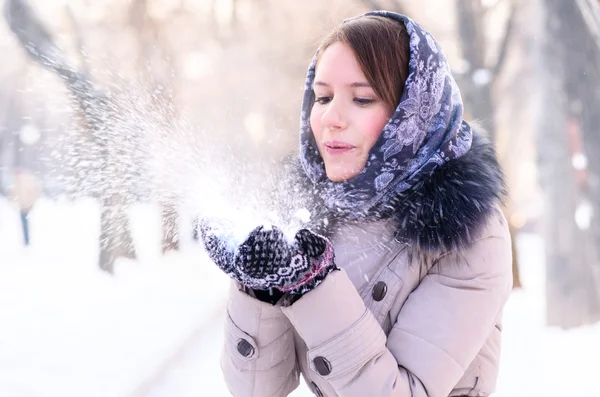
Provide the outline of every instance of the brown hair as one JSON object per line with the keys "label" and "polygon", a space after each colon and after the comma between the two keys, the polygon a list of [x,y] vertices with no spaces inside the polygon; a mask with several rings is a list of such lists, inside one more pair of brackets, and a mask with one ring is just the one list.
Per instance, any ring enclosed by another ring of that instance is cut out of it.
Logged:
{"label": "brown hair", "polygon": [[392,111],[396,108],[399,103],[408,75],[408,66],[410,53],[409,36],[403,23],[386,17],[374,16],[365,16],[342,24],[324,38],[320,46],[320,55],[332,44],[339,42],[348,46],[354,53],[361,69],[369,83],[377,94]]}

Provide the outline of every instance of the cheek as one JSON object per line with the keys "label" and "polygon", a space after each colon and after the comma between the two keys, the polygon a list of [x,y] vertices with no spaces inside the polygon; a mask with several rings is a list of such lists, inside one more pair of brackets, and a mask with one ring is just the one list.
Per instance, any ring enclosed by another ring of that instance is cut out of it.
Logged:
{"label": "cheek", "polygon": [[313,109],[310,116],[310,125],[316,140],[319,141],[320,136],[321,134],[320,121],[321,117],[315,109]]}
{"label": "cheek", "polygon": [[387,113],[376,114],[376,117],[369,118],[365,123],[363,131],[365,132],[364,136],[365,142],[369,147],[370,150],[375,144],[379,138],[383,130],[389,119]]}

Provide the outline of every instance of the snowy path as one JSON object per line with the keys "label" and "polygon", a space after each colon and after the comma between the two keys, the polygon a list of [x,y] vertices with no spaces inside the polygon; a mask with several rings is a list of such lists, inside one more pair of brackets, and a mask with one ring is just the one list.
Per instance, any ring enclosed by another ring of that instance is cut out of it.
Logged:
{"label": "snowy path", "polygon": [[[211,326],[197,334],[196,339],[186,344],[184,353],[178,356],[178,360],[171,360],[160,377],[156,378],[152,385],[153,388],[146,393],[131,397],[194,397],[205,395],[209,389],[212,397],[230,396],[222,376],[219,360],[223,343],[223,327],[224,317],[222,313],[211,321]],[[314,396],[303,383],[299,387],[291,396],[296,397],[307,397]]]}
{"label": "snowy path", "polygon": [[218,359],[222,345],[222,333],[223,315],[218,315],[213,319],[213,323],[208,327],[198,332],[193,340],[187,341],[176,361],[170,361],[170,365],[165,367],[161,374],[155,378],[149,388],[145,388],[141,393],[133,395],[132,397],[169,397],[173,396],[188,397],[205,395],[207,390],[211,390],[211,395],[218,396],[230,396],[223,381]]}
{"label": "snowy path", "polygon": [[113,278],[100,273],[62,273],[36,266],[2,266],[0,277],[0,392],[2,397],[41,396],[79,397],[83,396],[114,397],[139,395],[140,387],[162,370],[167,359],[174,357],[185,341],[196,337],[197,330],[209,328],[216,312],[220,313],[227,285],[212,278],[205,288],[197,288],[207,279],[198,273],[172,263],[168,269],[131,269],[130,275]]}
{"label": "snowy path", "polygon": [[221,311],[211,317],[207,327],[197,329],[192,337],[184,342],[176,353],[165,361],[152,379],[142,385],[131,397],[167,397],[176,396],[181,397],[202,396],[209,390],[213,396],[230,396],[222,379],[218,360],[206,359],[210,358],[218,358],[222,345],[222,330],[224,306]]}

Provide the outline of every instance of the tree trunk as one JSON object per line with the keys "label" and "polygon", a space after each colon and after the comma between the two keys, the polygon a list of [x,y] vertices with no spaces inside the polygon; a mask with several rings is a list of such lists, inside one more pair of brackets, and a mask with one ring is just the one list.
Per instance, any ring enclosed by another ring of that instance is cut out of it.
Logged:
{"label": "tree trunk", "polygon": [[[500,72],[504,61],[512,32],[512,21],[514,17],[514,8],[510,15],[496,64],[493,68],[485,64],[487,42],[483,19],[484,15],[484,10],[481,0],[456,0],[457,22],[462,53],[469,66],[469,70],[463,75],[456,76],[465,102],[465,118],[477,119],[494,143],[496,138],[496,127],[493,96],[492,92],[495,80]],[[511,227],[510,232],[512,244],[513,259],[512,263],[513,279],[513,288],[521,287],[518,258],[515,243],[516,236],[515,229]],[[510,222],[510,215],[509,211],[504,211],[506,217]]]}
{"label": "tree trunk", "polygon": [[135,254],[133,244],[131,237],[131,231],[128,218],[125,207],[114,202],[115,197],[102,197],[101,202],[101,225],[100,242],[101,246],[99,263],[102,270],[113,273],[114,269],[114,263],[119,257],[134,258]]}
{"label": "tree trunk", "polygon": [[87,141],[95,150],[86,149],[89,154],[94,152],[90,161],[95,162],[96,166],[86,177],[96,182],[100,182],[103,186],[93,186],[101,204],[101,230],[99,267],[112,273],[115,259],[120,255],[133,257],[133,242],[129,231],[125,209],[132,194],[127,191],[126,175],[119,174],[119,161],[123,159],[119,154],[119,142],[111,142],[111,125],[108,121],[118,118],[116,107],[103,92],[97,90],[86,74],[75,69],[69,64],[66,54],[55,45],[53,38],[42,22],[37,17],[25,0],[5,0],[5,16],[9,26],[31,58],[64,80],[80,109],[83,131],[86,135]]}
{"label": "tree trunk", "polygon": [[[599,105],[599,93],[597,88],[599,60],[598,48],[590,46],[591,38],[575,2],[559,0],[546,0],[546,18],[545,65],[547,69],[543,71],[545,79],[544,110],[540,133],[538,133],[539,163],[541,182],[547,196],[546,220],[547,316],[548,325],[570,328],[600,320],[600,283],[598,277],[598,222],[593,218],[587,227],[584,221],[576,221],[577,212],[589,200],[597,211],[598,192],[585,181],[596,180],[599,170],[595,151],[588,152],[589,166],[583,173],[573,168],[573,158],[577,145],[573,143],[582,137],[586,143],[580,146],[593,150],[598,148],[597,126],[598,122],[596,113]],[[595,67],[596,73],[589,75]]]}
{"label": "tree trunk", "polygon": [[[145,70],[148,63],[152,66],[152,75],[143,74],[141,78],[146,86],[150,87],[150,92],[162,91],[162,95],[150,95],[152,111],[160,114],[155,123],[163,126],[163,133],[168,134],[171,126],[177,116],[175,107],[173,103],[175,97],[173,75],[170,71],[174,69],[173,62],[177,55],[161,41],[160,24],[149,16],[147,10],[148,0],[134,0],[129,8],[130,23],[135,30],[139,43],[138,65],[140,70]],[[162,252],[179,249],[179,235],[178,230],[180,217],[177,206],[178,197],[163,195],[158,198],[161,218]],[[234,13],[236,4],[234,3]]]}
{"label": "tree trunk", "polygon": [[176,204],[170,201],[164,203],[160,206],[161,210],[162,228],[163,233],[162,238],[162,252],[164,253],[170,250],[177,250],[180,248],[179,235],[178,231],[180,216]]}
{"label": "tree trunk", "polygon": [[466,112],[470,114],[471,118],[478,119],[493,141],[495,140],[496,128],[494,120],[493,102],[491,89],[493,82],[492,70],[485,63],[486,37],[482,19],[483,15],[483,8],[480,0],[457,0],[457,21],[463,58],[469,63],[469,71],[463,78],[461,82],[462,93],[466,103]]}

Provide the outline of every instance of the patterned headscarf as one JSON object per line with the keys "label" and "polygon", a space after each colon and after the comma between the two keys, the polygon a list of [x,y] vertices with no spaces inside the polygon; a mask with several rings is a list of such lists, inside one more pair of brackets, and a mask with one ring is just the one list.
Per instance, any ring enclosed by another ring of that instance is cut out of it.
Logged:
{"label": "patterned headscarf", "polygon": [[472,141],[471,127],[463,120],[463,107],[460,92],[439,45],[425,29],[404,15],[385,11],[376,11],[346,20],[344,23],[367,16],[379,16],[393,19],[405,24],[410,40],[409,73],[400,102],[371,151],[364,169],[359,175],[345,182],[332,182],[327,178],[323,160],[318,150],[310,124],[310,114],[315,100],[313,89],[318,50],[311,63],[307,75],[301,117],[300,146],[300,160],[304,170],[310,179],[319,186],[327,207],[345,218],[355,220],[376,218],[389,211],[395,196],[409,189],[422,176],[432,172],[439,166],[468,152]]}

